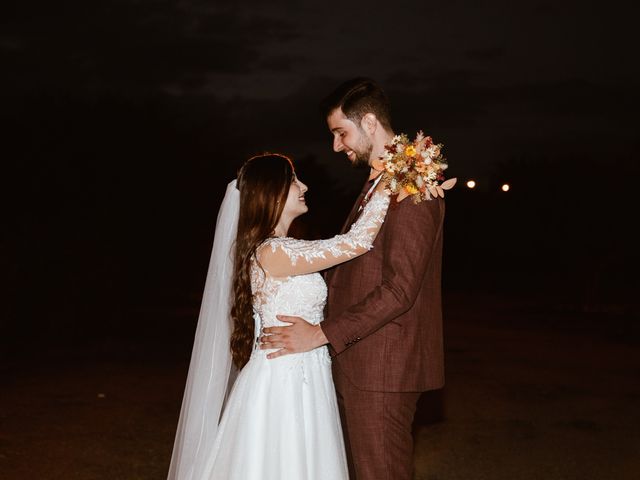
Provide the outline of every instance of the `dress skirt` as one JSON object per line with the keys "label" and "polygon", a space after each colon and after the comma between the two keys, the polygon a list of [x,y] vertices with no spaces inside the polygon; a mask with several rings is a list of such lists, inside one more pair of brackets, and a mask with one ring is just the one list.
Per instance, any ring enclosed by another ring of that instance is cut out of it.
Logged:
{"label": "dress skirt", "polygon": [[331,362],[326,346],[309,352],[289,355],[270,360],[265,357],[270,351],[255,350],[249,361],[238,375],[223,412],[214,446],[206,471],[208,480],[348,480],[348,471],[338,408],[331,370]]}

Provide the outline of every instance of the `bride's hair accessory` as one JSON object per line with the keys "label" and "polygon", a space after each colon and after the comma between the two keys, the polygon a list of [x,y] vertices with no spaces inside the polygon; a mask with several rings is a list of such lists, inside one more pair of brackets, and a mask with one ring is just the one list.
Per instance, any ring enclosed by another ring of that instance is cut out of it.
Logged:
{"label": "bride's hair accessory", "polygon": [[414,141],[410,141],[406,134],[396,135],[390,144],[385,145],[385,153],[372,164],[373,168],[382,172],[384,181],[387,189],[392,195],[397,195],[398,202],[410,196],[415,203],[433,198],[444,197],[444,191],[452,188],[458,179],[454,178],[446,180],[443,173],[448,166],[442,152],[443,144],[435,144],[430,136],[424,136],[423,132],[419,131]]}

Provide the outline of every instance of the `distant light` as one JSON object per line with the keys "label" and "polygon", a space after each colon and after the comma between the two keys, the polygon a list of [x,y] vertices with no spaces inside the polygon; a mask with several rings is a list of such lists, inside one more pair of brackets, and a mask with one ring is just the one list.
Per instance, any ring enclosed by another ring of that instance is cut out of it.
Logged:
{"label": "distant light", "polygon": [[471,189],[475,188],[476,184],[477,183],[473,180],[469,180],[468,182],[467,180],[466,186]]}
{"label": "distant light", "polygon": [[510,185],[508,184],[503,184],[501,188],[502,191],[505,192],[509,191],[510,189]]}

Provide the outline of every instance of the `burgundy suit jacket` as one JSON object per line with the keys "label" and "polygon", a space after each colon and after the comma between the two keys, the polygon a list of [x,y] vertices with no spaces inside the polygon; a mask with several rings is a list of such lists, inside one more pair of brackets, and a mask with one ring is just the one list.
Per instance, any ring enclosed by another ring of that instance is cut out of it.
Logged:
{"label": "burgundy suit jacket", "polygon": [[[415,204],[408,198],[398,203],[396,197],[392,197],[386,218],[370,252],[327,271],[325,276],[328,287],[328,302],[322,329],[328,340],[333,358],[333,368],[338,369],[359,389],[372,391],[415,392],[441,388],[444,383],[444,366],[441,297],[441,263],[443,239],[444,200],[439,198]],[[359,199],[356,203],[346,224],[347,228],[358,214]]]}

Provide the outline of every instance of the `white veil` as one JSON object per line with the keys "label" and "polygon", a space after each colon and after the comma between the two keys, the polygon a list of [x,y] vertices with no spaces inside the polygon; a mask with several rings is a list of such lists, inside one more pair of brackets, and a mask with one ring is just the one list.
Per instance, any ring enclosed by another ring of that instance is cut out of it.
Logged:
{"label": "white veil", "polygon": [[224,401],[235,376],[230,350],[231,322],[230,315],[235,243],[239,213],[239,193],[234,180],[229,183],[218,214],[214,242],[196,331],[191,359],[168,476],[168,480],[198,480],[203,477],[205,465],[212,450]]}

